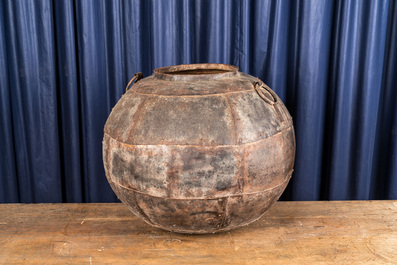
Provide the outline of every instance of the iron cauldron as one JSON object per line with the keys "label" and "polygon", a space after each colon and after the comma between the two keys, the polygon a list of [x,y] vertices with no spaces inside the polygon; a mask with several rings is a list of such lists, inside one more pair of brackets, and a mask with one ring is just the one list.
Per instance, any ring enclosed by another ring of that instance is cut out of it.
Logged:
{"label": "iron cauldron", "polygon": [[261,217],[278,199],[284,190],[292,174],[295,155],[295,139],[292,119],[284,105],[275,93],[259,79],[238,71],[238,67],[222,64],[191,64],[165,67],[156,69],[153,75],[142,79],[142,74],[134,74],[135,83],[128,89],[133,80],[128,84],[126,92],[112,110],[104,128],[103,157],[107,179],[120,200],[136,215],[149,224],[166,230],[183,233],[210,233],[225,231],[251,223]]}

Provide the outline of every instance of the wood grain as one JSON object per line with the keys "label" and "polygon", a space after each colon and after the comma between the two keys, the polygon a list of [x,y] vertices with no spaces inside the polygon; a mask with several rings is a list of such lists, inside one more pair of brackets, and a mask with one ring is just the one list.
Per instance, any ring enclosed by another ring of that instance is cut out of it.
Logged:
{"label": "wood grain", "polygon": [[163,231],[149,226],[137,218],[121,204],[11,204],[0,205],[0,263],[7,264],[23,263],[36,264],[105,264],[109,263],[120,264],[397,264],[397,201],[348,201],[344,202],[277,202],[264,217],[249,226],[225,233],[205,235],[186,235]]}

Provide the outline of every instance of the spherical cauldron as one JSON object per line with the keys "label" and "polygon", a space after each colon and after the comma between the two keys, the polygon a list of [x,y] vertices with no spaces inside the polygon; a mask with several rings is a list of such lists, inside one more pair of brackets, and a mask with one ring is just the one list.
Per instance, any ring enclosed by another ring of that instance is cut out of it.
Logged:
{"label": "spherical cauldron", "polygon": [[[292,119],[286,108],[276,94],[260,80],[249,75],[239,72],[237,67],[223,64],[191,64],[165,67],[154,70],[154,75],[141,79],[143,74],[135,74],[136,82],[122,97],[113,109],[105,125],[103,144],[103,158],[107,179],[120,200],[136,215],[153,226],[180,233],[210,233],[229,230],[253,222],[262,216],[270,206],[274,204],[283,192],[292,174],[295,154],[295,140]],[[133,80],[127,85],[128,89]]]}

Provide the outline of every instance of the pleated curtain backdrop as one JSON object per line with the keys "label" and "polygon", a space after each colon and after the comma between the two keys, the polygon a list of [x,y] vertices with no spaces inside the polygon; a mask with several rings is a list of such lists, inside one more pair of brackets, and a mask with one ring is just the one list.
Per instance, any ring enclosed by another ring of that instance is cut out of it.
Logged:
{"label": "pleated curtain backdrop", "polygon": [[95,1],[5,0],[0,3],[0,202],[112,202],[117,200],[105,178],[102,160],[103,127],[112,108],[124,92],[125,86],[134,73],[141,72],[147,77],[156,68],[169,65],[206,62],[238,65],[241,71],[259,77],[273,89],[285,103],[293,118],[296,131],[297,148],[295,170],[291,181],[282,199],[299,200],[397,199],[397,1],[331,1],[327,0],[281,1]]}

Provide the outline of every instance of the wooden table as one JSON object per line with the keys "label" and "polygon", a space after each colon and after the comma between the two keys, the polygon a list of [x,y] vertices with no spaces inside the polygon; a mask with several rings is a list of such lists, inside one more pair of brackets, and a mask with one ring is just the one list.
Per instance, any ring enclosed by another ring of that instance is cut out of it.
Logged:
{"label": "wooden table", "polygon": [[347,201],[345,202],[277,202],[264,217],[249,226],[225,233],[205,235],[189,235],[177,234],[153,228],[138,219],[121,204],[0,204],[0,263],[8,264],[19,263],[60,264],[103,264],[107,263],[122,264],[312,264],[316,263],[327,264],[397,264],[397,201]]}

